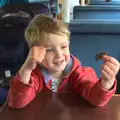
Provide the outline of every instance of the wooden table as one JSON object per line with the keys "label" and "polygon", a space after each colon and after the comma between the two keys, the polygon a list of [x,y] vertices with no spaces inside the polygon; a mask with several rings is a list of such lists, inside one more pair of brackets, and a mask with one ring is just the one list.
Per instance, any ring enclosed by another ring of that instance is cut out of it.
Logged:
{"label": "wooden table", "polygon": [[22,109],[18,110],[8,108],[7,104],[2,107],[0,114],[0,120],[120,120],[120,96],[113,96],[111,100],[110,100],[108,104],[101,108],[98,108],[91,105],[86,101],[82,99],[79,95],[73,94],[67,93],[69,94],[51,93],[47,92],[49,93],[42,93],[37,96],[34,101],[29,104],[29,105]]}

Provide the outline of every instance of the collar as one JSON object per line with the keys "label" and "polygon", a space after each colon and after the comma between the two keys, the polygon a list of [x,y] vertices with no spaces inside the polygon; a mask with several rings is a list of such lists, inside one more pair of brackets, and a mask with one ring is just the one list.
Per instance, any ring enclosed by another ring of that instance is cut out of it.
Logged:
{"label": "collar", "polygon": [[[44,77],[45,83],[46,84],[48,84],[50,82],[51,78],[49,77],[48,70],[44,67],[41,65],[40,69]],[[70,59],[64,71],[64,76],[67,76],[72,68],[73,64],[73,59],[70,55]]]}

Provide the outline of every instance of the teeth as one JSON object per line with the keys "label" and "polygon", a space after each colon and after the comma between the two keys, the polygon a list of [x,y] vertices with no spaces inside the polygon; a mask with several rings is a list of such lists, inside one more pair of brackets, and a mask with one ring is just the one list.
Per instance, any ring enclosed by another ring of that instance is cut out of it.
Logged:
{"label": "teeth", "polygon": [[62,61],[57,61],[59,62],[55,62],[55,64],[59,64],[58,65],[62,63]]}
{"label": "teeth", "polygon": [[56,62],[56,64],[60,64],[62,62],[60,61],[58,62]]}

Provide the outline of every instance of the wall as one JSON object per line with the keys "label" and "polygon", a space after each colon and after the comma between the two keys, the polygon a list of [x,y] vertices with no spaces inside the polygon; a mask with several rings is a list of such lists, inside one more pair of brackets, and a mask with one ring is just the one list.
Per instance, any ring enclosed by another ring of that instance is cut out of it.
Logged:
{"label": "wall", "polygon": [[100,76],[100,64],[103,62],[101,61],[96,61],[95,58],[96,53],[100,52],[101,51],[107,51],[109,54],[110,55],[114,57],[120,61],[120,22],[109,23],[109,22],[102,24],[98,22],[90,23],[90,22],[86,24],[85,22],[77,23],[73,24],[73,23],[70,24],[71,38],[71,52],[76,56],[77,56],[80,61],[81,61],[82,65],[89,66],[93,67],[95,70],[98,76]]}

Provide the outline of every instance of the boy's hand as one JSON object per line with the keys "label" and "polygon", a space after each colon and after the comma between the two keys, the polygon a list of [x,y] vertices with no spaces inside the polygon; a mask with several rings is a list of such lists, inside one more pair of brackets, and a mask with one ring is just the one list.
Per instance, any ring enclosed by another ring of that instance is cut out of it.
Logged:
{"label": "boy's hand", "polygon": [[35,46],[33,47],[32,47],[25,62],[21,68],[19,72],[20,80],[22,82],[25,84],[28,84],[29,83],[32,70],[35,69],[36,65],[39,63],[41,63],[44,58],[44,57],[46,53],[46,51],[44,47],[39,46]]}
{"label": "boy's hand", "polygon": [[35,46],[31,48],[27,58],[24,64],[24,68],[28,70],[33,70],[36,66],[39,62],[40,64],[44,58],[44,57],[46,53],[46,51],[44,47],[40,46]]}
{"label": "boy's hand", "polygon": [[104,62],[102,66],[101,67],[101,71],[102,79],[101,83],[103,87],[107,90],[110,90],[113,86],[115,79],[116,75],[118,72],[120,68],[120,64],[119,63],[115,58],[105,55],[102,57],[102,59]]}

